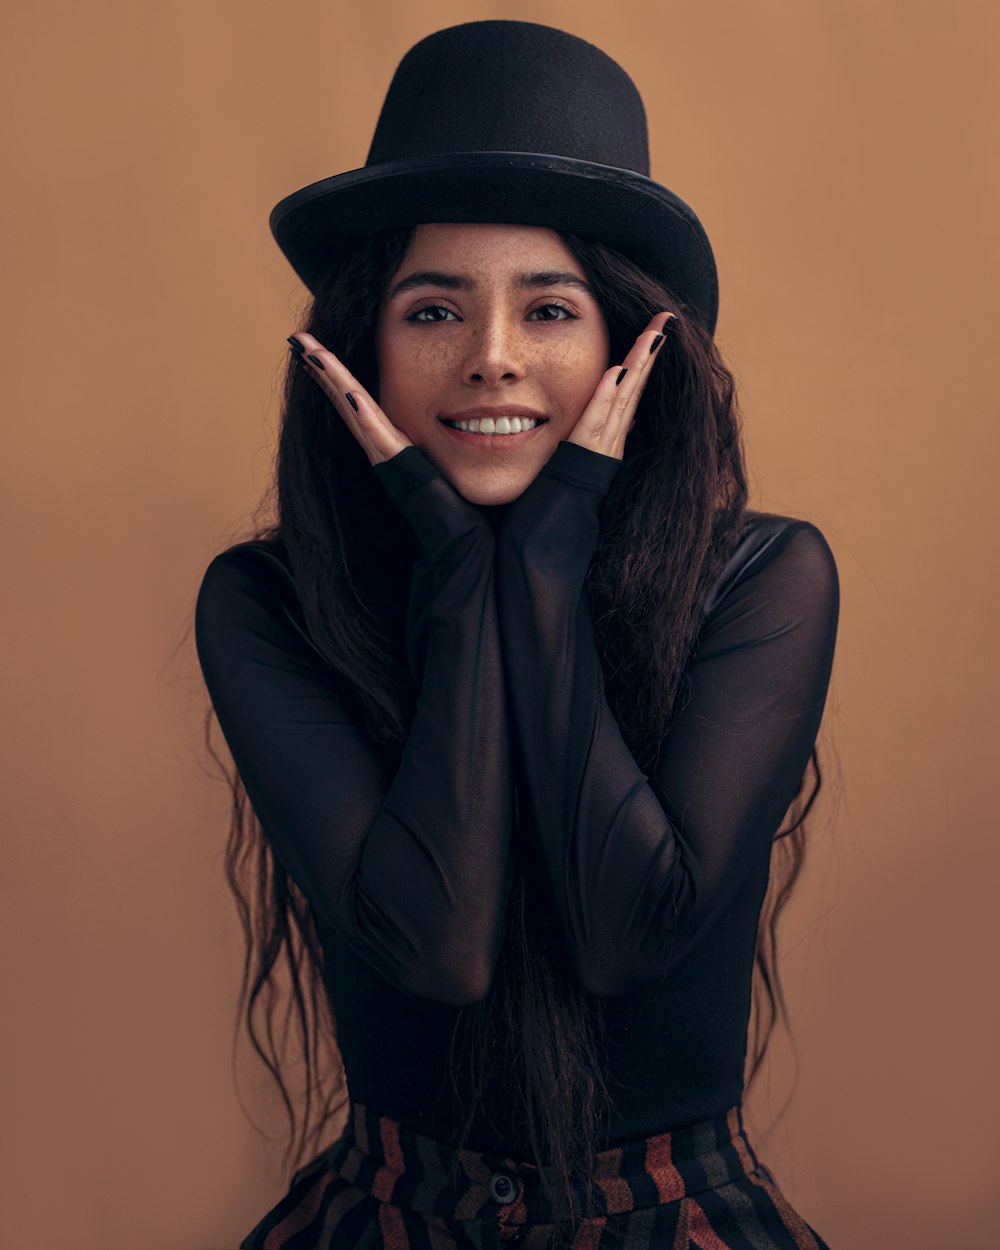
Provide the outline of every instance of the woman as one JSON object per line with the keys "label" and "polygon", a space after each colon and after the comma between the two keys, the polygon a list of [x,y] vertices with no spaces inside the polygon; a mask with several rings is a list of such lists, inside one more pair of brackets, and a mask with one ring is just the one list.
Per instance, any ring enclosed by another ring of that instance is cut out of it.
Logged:
{"label": "woman", "polygon": [[241,1243],[241,1247],[824,1247],[758,1159],[742,1125],[743,1074],[755,957],[773,1003],[773,933],[759,923],[775,847],[792,845],[792,880],[802,846],[775,834],[802,791],[826,699],[839,610],[836,565],[821,532],[805,520],[749,511],[732,378],[712,343],[718,298],[711,247],[691,209],[648,175],[643,103],[621,67],[583,40],[530,22],[475,22],[437,32],[409,50],[390,85],[366,166],[286,197],[271,214],[276,239],[314,295],[303,329],[292,335],[277,477],[279,523],[214,558],[199,593],[195,631],[206,684],[236,767],[229,869],[252,947],[251,909],[238,884],[245,818],[257,841],[259,947],[248,1014],[284,948],[306,1043],[308,1119],[311,1064],[300,963],[307,962],[314,1032],[336,1037],[346,1079],[347,1123],[340,1137],[296,1172],[288,1192]]}

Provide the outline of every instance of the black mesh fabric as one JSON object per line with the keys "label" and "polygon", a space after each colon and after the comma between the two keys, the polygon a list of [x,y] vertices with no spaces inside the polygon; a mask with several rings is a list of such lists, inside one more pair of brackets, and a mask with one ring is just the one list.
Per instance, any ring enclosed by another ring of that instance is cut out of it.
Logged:
{"label": "black mesh fabric", "polygon": [[[309,901],[326,954],[326,977],[351,1096],[418,1130],[444,1138],[461,1122],[464,1093],[453,1093],[447,1053],[457,1012],[488,993],[504,939],[520,829],[529,829],[532,871],[542,872],[552,917],[580,985],[605,1001],[609,1084],[617,1104],[608,1139],[620,1143],[717,1115],[740,1100],[743,1084],[754,946],[774,835],[799,785],[823,716],[840,612],[837,567],[823,534],[807,520],[750,512],[744,534],[710,602],[688,672],[685,701],[648,776],[638,767],[607,704],[584,579],[599,535],[599,508],[622,461],[562,441],[496,529],[415,446],[374,467],[374,474],[419,539],[407,613],[407,655],[420,689],[415,719],[397,767],[362,731],[353,694],[312,644],[287,566],[273,543],[242,543],[214,557],[203,578],[196,607],[196,640],[204,678],[228,746],[271,847]],[[501,1076],[470,1137],[470,1147],[528,1157],[526,1130]],[[515,771],[524,814],[516,829],[511,793]]]}

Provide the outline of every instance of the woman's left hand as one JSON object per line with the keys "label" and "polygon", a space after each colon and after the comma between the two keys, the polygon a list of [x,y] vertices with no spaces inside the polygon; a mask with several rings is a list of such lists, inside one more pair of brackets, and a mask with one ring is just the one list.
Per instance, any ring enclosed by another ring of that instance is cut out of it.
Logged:
{"label": "woman's left hand", "polygon": [[624,361],[604,374],[593,396],[565,441],[576,443],[596,452],[619,459],[623,458],[626,439],[635,424],[634,415],[650,371],[661,349],[667,327],[674,314],[659,311],[639,335]]}

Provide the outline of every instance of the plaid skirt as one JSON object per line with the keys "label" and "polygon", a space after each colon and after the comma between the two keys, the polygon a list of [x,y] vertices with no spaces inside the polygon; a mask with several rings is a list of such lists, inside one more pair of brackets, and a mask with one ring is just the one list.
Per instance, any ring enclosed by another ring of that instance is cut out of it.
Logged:
{"label": "plaid skirt", "polygon": [[[544,1250],[557,1232],[536,1166],[493,1153],[454,1149],[358,1103],[351,1103],[345,1131],[336,1142],[294,1174],[289,1191],[240,1243],[240,1250]],[[740,1104],[719,1116],[596,1154],[594,1174],[594,1216],[579,1223],[572,1243],[575,1250],[830,1250],[826,1242],[795,1212],[746,1138]],[[457,1181],[449,1172],[456,1155],[460,1166]]]}

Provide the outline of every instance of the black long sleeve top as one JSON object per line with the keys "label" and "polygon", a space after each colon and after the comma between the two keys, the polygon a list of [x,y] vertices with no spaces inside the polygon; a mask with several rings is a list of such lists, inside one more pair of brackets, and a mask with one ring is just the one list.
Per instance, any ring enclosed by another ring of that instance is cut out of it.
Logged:
{"label": "black long sleeve top", "polygon": [[[374,475],[418,536],[407,616],[407,656],[420,690],[413,726],[395,767],[362,730],[349,690],[312,644],[280,542],[243,542],[215,556],[204,575],[196,607],[196,640],[203,674],[227,743],[270,845],[309,902],[326,957],[325,974],[351,1097],[433,1137],[450,1138],[466,1109],[447,1065],[456,1012],[487,993],[500,952],[515,863],[510,777],[515,763],[523,780],[533,847],[573,969],[584,988],[604,1000],[609,1085],[617,1106],[606,1141],[617,1145],[719,1113],[741,1099],[757,924],[767,884],[772,840],[801,780],[822,719],[834,653],[840,599],[836,564],[822,532],[805,520],[752,511],[738,545],[706,603],[683,704],[647,777],[630,754],[607,702],[584,579],[599,535],[599,510],[622,461],[564,441],[494,530],[482,511],[464,500],[416,446],[374,467]],[[469,1146],[530,1158],[527,1129],[500,1081],[474,1124]]]}

